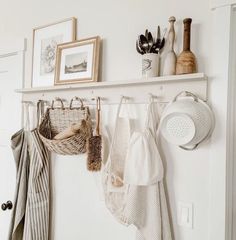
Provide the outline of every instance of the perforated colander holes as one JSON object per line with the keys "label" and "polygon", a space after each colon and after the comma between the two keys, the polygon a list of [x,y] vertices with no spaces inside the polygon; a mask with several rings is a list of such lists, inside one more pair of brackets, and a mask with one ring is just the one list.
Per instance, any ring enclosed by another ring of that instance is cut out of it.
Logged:
{"label": "perforated colander holes", "polygon": [[190,134],[192,126],[192,122],[182,117],[175,117],[171,119],[167,122],[166,128],[170,136],[177,138],[184,138]]}

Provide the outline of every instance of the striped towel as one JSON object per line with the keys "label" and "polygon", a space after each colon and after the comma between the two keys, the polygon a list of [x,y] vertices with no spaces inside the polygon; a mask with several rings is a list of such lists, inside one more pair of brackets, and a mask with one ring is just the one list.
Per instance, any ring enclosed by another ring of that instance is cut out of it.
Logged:
{"label": "striped towel", "polygon": [[[9,240],[48,240],[49,238],[49,187],[49,161],[50,157],[48,151],[40,140],[37,130],[30,131],[20,131],[12,137],[12,143],[14,156],[17,162],[26,162],[25,166],[18,169],[17,174],[19,176],[25,176],[24,181],[20,180],[23,178],[17,178],[16,194],[10,230]],[[19,191],[20,187],[25,191]]]}

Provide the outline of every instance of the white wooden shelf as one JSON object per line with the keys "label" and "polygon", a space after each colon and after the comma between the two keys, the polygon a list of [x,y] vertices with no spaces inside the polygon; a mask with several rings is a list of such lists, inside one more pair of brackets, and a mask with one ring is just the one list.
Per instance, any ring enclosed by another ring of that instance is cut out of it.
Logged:
{"label": "white wooden shelf", "polygon": [[171,82],[193,81],[198,80],[206,80],[207,76],[203,73],[198,73],[194,74],[176,75],[170,76],[166,76],[150,78],[146,79],[147,78],[141,78],[136,80],[122,81],[99,82],[85,83],[75,84],[54,86],[50,87],[38,87],[32,88],[16,89],[17,94],[18,93],[25,93],[23,94],[38,92],[45,92],[56,91],[65,90],[86,89],[107,88],[124,87],[132,85],[133,86],[140,85],[157,84]]}
{"label": "white wooden shelf", "polygon": [[152,93],[152,94],[162,98],[163,101],[168,101],[180,92],[185,90],[190,91],[196,94],[202,98],[202,99],[207,100],[207,76],[203,73],[197,73],[195,74],[178,75],[168,76],[164,76],[152,78],[142,78],[134,80],[120,81],[97,82],[63,85],[48,87],[25,88],[16,90],[17,93],[23,93],[23,100],[30,100],[45,99],[49,100],[55,97],[67,98],[75,96],[78,96],[82,98],[91,98],[95,96],[100,96],[107,99],[113,98],[113,101],[117,102],[120,95],[129,96],[140,100],[142,95],[145,98],[148,93]]}

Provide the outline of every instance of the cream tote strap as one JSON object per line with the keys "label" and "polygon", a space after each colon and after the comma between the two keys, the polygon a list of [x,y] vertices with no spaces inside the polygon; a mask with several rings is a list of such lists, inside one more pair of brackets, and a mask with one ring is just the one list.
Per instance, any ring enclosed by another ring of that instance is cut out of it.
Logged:
{"label": "cream tote strap", "polygon": [[[119,121],[117,121],[119,117],[121,109],[122,104],[124,100],[124,97],[122,96],[119,103],[116,115],[115,122],[115,127],[113,135],[110,140],[111,140],[111,144],[109,150],[108,158],[106,163],[105,164],[105,169],[109,166],[110,166],[111,159],[110,155],[111,151],[112,150],[114,145],[114,141],[117,131],[117,127],[118,123],[117,122]],[[107,128],[106,131],[108,132]]]}
{"label": "cream tote strap", "polygon": [[157,110],[158,108],[159,103],[154,101],[151,101],[149,105],[148,117],[147,121],[147,125],[151,130],[155,136],[154,137],[156,141],[156,143],[158,143],[160,139],[160,123],[161,119],[159,114]]}
{"label": "cream tote strap", "polygon": [[145,126],[146,129],[150,129],[153,133],[153,135],[156,131],[158,127],[159,123],[159,115],[157,110],[158,104],[158,102],[155,102],[153,98],[150,98],[150,102],[149,102],[147,111],[146,115]]}
{"label": "cream tote strap", "polygon": [[122,96],[119,103],[116,115],[115,122],[115,126],[113,134],[111,137],[111,144],[109,150],[108,158],[106,163],[105,166],[105,170],[107,167],[108,169],[110,165],[112,160],[111,157],[111,153],[114,147],[115,139],[115,137],[117,134],[118,119],[120,115],[122,105],[124,101],[126,101],[125,97],[123,96]]}
{"label": "cream tote strap", "polygon": [[41,122],[42,118],[44,115],[45,108],[44,107],[44,102],[43,100],[39,100],[37,103],[37,128]]}
{"label": "cream tote strap", "polygon": [[118,118],[119,118],[121,110],[122,105],[125,99],[125,98],[126,97],[122,96],[119,103],[116,115],[115,123],[115,127],[114,132],[112,139],[111,146],[110,150],[113,148],[114,144],[115,137],[117,133]]}
{"label": "cream tote strap", "polygon": [[24,103],[23,112],[23,118],[24,122],[23,126],[24,130],[29,131],[30,129],[30,123],[29,108],[30,104],[28,103]]}

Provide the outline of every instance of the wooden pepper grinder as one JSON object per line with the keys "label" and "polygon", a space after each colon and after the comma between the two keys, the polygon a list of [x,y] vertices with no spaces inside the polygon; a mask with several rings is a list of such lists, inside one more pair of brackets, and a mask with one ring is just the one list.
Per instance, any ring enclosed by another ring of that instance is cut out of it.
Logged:
{"label": "wooden pepper grinder", "polygon": [[185,74],[196,73],[197,70],[196,61],[195,55],[191,52],[190,48],[191,34],[191,26],[192,20],[191,18],[187,18],[183,20],[184,26],[184,34],[183,51],[179,56],[177,59],[176,74]]}
{"label": "wooden pepper grinder", "polygon": [[177,61],[176,55],[174,51],[174,47],[175,35],[174,22],[175,24],[176,18],[173,16],[169,18],[170,27],[169,29],[168,38],[169,50],[166,56],[165,62],[164,65],[163,75],[175,75],[176,73],[176,59]]}

